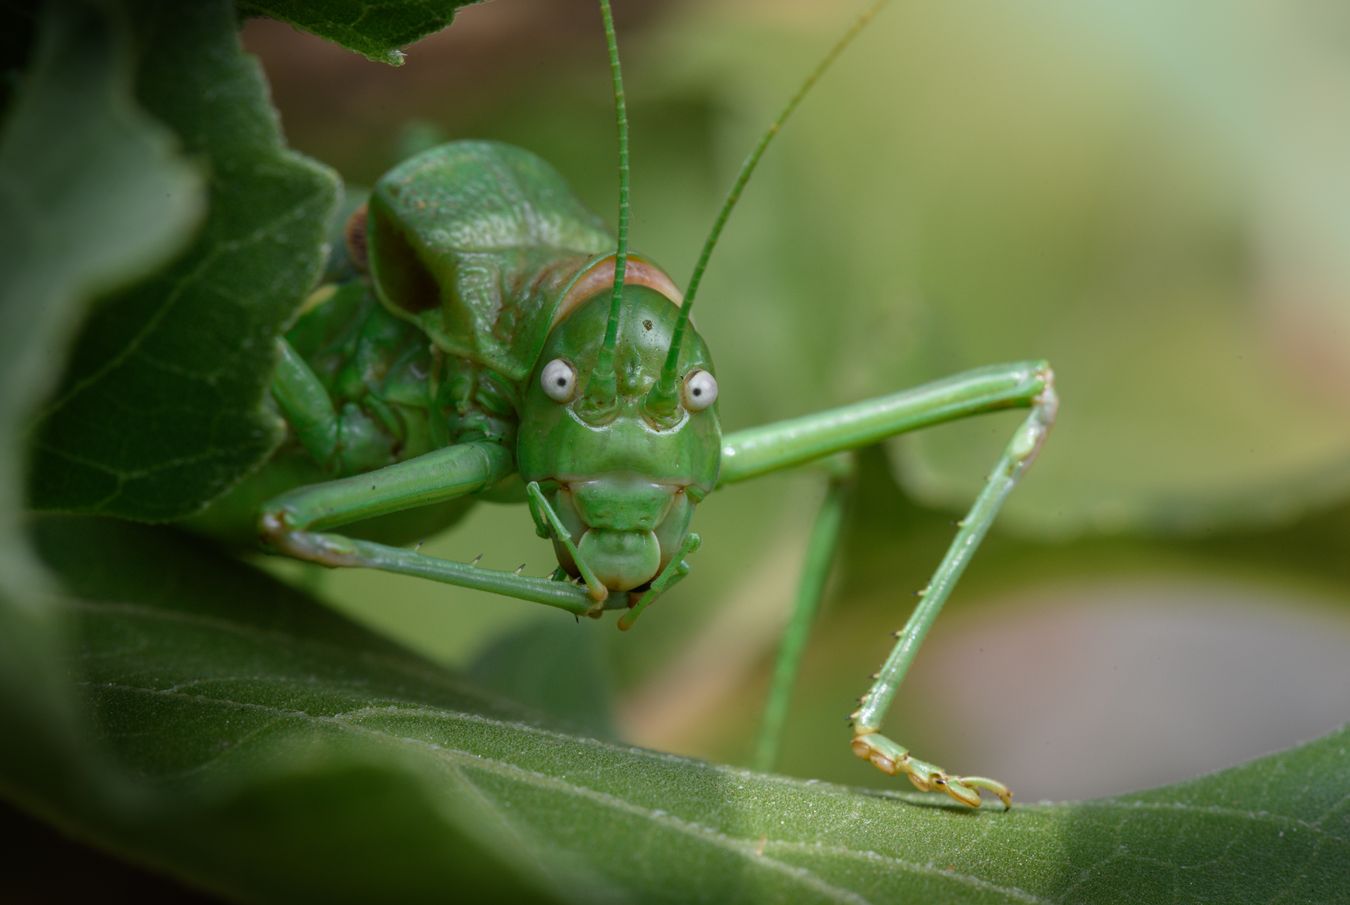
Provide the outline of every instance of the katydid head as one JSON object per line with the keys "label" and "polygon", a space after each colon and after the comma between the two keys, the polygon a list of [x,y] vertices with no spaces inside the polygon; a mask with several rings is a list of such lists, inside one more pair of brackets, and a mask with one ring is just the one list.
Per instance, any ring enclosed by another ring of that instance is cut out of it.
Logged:
{"label": "katydid head", "polygon": [[518,468],[524,480],[538,482],[546,500],[570,536],[566,544],[554,538],[560,564],[574,577],[582,572],[575,560],[578,556],[606,589],[624,591],[645,587],[678,554],[687,537],[693,506],[716,485],[722,442],[716,411],[717,386],[707,348],[690,323],[689,312],[717,240],[766,147],[813,85],[886,0],[876,0],[808,76],[745,161],[712,226],[696,263],[682,307],[647,286],[627,285],[629,206],[628,126],[620,64],[610,0],[600,0],[614,94],[618,147],[618,223],[611,292],[595,294],[564,317],[551,332],[525,393],[518,444]]}
{"label": "katydid head", "polygon": [[[553,328],[524,393],[518,444],[518,467],[523,480],[538,482],[586,564],[609,590],[624,591],[644,587],[675,557],[687,535],[694,506],[715,486],[720,461],[721,439],[712,362],[702,338],[691,328],[685,335],[679,359],[682,393],[673,411],[654,412],[648,401],[665,363],[679,309],[661,293],[642,285],[623,286],[623,308],[612,351],[615,392],[612,404],[601,410],[589,406],[585,388],[602,354],[610,308],[609,292],[602,292],[577,307]],[[554,540],[559,562],[572,575],[580,570],[565,545]]]}

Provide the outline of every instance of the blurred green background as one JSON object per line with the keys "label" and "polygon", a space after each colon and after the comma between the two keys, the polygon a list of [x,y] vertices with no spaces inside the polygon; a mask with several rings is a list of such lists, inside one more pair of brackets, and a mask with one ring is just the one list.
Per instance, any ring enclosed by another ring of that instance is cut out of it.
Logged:
{"label": "blurred green background", "polygon": [[[1060,424],[926,644],[889,724],[892,736],[953,771],[998,775],[1026,800],[1096,796],[1190,777],[1319,735],[1346,719],[1350,674],[1350,104],[1350,8],[1333,2],[1155,3],[893,4],[848,51],[772,147],[729,227],[702,289],[696,321],[718,360],[723,424],[730,429],[811,412],[989,363],[1045,356],[1056,366],[1063,403]],[[746,761],[821,480],[806,474],[771,477],[709,498],[695,521],[704,541],[692,576],[627,634],[518,602],[374,573],[317,573],[270,562],[381,631],[591,729],[656,748],[734,762]],[[403,69],[386,68],[268,19],[245,24],[245,45],[262,58],[290,144],[365,185],[408,152],[440,138],[492,138],[520,144],[552,161],[593,209],[614,219],[614,126],[602,34],[591,0],[499,0],[463,11],[451,30],[411,47]],[[634,244],[683,282],[740,158],[854,11],[852,3],[774,2],[621,2],[617,11],[632,130]],[[858,785],[892,783],[849,755],[844,721],[1015,423],[1002,415],[935,430],[866,456],[835,577],[797,689],[781,770]],[[544,574],[552,558],[523,509],[485,506],[424,551]]]}

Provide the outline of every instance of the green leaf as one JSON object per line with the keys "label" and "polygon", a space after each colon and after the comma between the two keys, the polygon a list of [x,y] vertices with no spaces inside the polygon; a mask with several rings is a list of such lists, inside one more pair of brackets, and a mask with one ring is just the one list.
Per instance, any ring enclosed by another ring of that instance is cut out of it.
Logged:
{"label": "green leaf", "polygon": [[80,757],[74,709],[53,652],[64,640],[49,601],[54,591],[48,576],[30,556],[20,525],[26,452],[23,438],[34,409],[58,379],[66,349],[90,300],[161,264],[186,243],[202,209],[202,183],[196,171],[177,156],[172,136],[137,108],[132,98],[133,44],[124,22],[98,4],[50,3],[44,10],[40,40],[0,140],[0,337],[0,479],[0,726],[8,739],[24,738],[26,743],[0,745],[0,759],[10,780],[25,774],[34,782],[53,775],[57,764]]}
{"label": "green leaf", "polygon": [[216,0],[185,5],[162,2],[137,3],[136,36],[143,53],[136,76],[137,101],[175,130],[187,151],[209,172],[210,213],[196,242],[171,267],[105,300],[85,324],[62,385],[39,427],[31,490],[33,502],[41,508],[104,513],[149,520],[173,519],[200,508],[258,465],[280,441],[281,423],[262,403],[275,358],[274,342],[321,271],[326,226],[336,201],[336,180],[328,170],[284,148],[257,63],[240,52],[231,4]]}
{"label": "green leaf", "polygon": [[502,633],[477,654],[469,668],[469,674],[475,683],[546,714],[556,724],[581,733],[608,739],[618,737],[613,718],[614,676],[604,657],[605,646],[601,635],[577,621],[571,631],[549,620],[528,623],[520,628]]}
{"label": "green leaf", "polygon": [[367,0],[245,0],[239,4],[245,12],[274,18],[338,43],[372,60],[401,66],[405,57],[400,48],[448,26],[459,9],[482,0],[448,0],[441,2],[426,0],[397,0],[375,4]]}
{"label": "green leaf", "polygon": [[78,796],[44,803],[63,825],[103,844],[226,895],[250,899],[433,900],[454,889],[462,898],[532,896],[563,900],[717,901],[1190,902],[1348,902],[1345,751],[1350,731],[1228,771],[1165,789],[1103,801],[968,812],[936,796],[871,792],[753,773],[565,734],[358,629],[260,574],[161,530],[48,517],[37,524],[41,549],[71,591],[81,647],[69,666],[87,697],[102,743],[159,797],[159,806],[111,816],[92,815]]}

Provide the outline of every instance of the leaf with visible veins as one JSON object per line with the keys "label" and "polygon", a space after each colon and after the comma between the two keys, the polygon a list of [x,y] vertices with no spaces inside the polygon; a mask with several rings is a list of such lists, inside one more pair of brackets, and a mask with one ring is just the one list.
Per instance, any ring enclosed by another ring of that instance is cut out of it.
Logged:
{"label": "leaf with visible veins", "polygon": [[136,4],[135,28],[142,55],[136,75],[136,100],[175,131],[186,150],[209,176],[209,215],[195,242],[172,266],[102,301],[84,325],[62,384],[39,425],[31,485],[31,499],[39,508],[109,514],[145,520],[177,519],[202,507],[260,464],[281,440],[282,424],[263,404],[275,358],[275,341],[321,273],[327,224],[336,203],[337,183],[333,173],[284,147],[259,66],[240,51],[232,7],[221,0],[183,5],[161,1]]}
{"label": "leaf with visible veins", "polygon": [[360,630],[262,574],[157,529],[53,518],[40,522],[41,548],[70,590],[82,646],[70,666],[87,698],[104,746],[173,806],[135,829],[85,823],[80,800],[60,802],[61,819],[134,857],[171,868],[211,890],[249,899],[322,898],[414,901],[520,883],[536,896],[566,901],[1087,902],[1345,902],[1349,894],[1350,820],[1343,765],[1350,731],[1177,786],[1107,800],[970,812],[936,795],[878,793],[757,773],[569,735]]}

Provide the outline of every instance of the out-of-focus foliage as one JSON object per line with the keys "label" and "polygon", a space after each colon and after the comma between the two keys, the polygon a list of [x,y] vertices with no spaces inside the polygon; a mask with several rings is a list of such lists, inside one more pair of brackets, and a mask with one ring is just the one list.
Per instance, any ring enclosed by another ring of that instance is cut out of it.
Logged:
{"label": "out-of-focus foliage", "polygon": [[[264,401],[272,343],[318,277],[334,186],[327,172],[282,144],[261,78],[234,38],[235,12],[270,14],[382,61],[464,4],[169,3],[66,0],[48,3],[36,51],[14,44],[29,23],[6,8],[9,100],[0,147],[0,333],[7,390],[0,413],[0,735],[0,793],[84,839],[220,893],[247,899],[421,897],[470,888],[558,898],[938,898],[977,901],[1335,901],[1347,895],[1344,733],[1201,780],[1124,798],[968,815],[929,799],[768,777],[589,740],[616,737],[732,759],[745,749],[819,484],[810,474],[737,487],[702,504],[696,574],[627,636],[513,602],[379,575],[281,571],[424,653],[473,665],[451,673],[328,613],[311,598],[197,543],[117,522],[36,521],[46,567],[33,556],[20,519],[26,461],[31,503],[151,519],[188,513],[260,463],[276,438]],[[991,361],[1047,356],[1056,364],[1065,407],[1045,455],[980,555],[900,696],[895,735],[940,764],[983,772],[1062,798],[1095,773],[1099,788],[1129,788],[1234,762],[1240,756],[1201,732],[1214,707],[1191,706],[1193,687],[1217,688],[1233,718],[1287,744],[1346,717],[1314,698],[1349,681],[1318,652],[1345,635],[1350,585],[1350,318],[1347,314],[1350,108],[1343,14],[1329,4],[895,4],[840,62],[777,142],[737,212],[704,286],[696,321],[718,357],[724,422],[732,428],[812,411]],[[361,183],[435,136],[512,140],[550,158],[596,211],[613,209],[612,118],[598,14],[590,2],[498,0],[423,46],[397,71],[251,21],[292,144]],[[682,277],[741,155],[842,22],[833,4],[689,4],[617,9],[632,114],[636,245]],[[783,767],[797,776],[894,785],[848,757],[842,720],[1012,425],[997,418],[943,429],[865,457],[834,588],[801,680]],[[543,570],[544,550],[521,511],[488,510],[426,550]],[[1135,639],[1145,665],[1187,636],[1182,681],[1161,689],[1136,676],[1115,697],[1089,689],[1124,661],[1091,655],[1107,630]],[[1180,581],[1211,604],[1213,626],[1190,632],[1152,582]],[[1054,663],[1069,663],[1068,694],[1014,691]],[[1183,710],[1184,732],[1140,731],[1137,714]],[[1027,732],[1045,711],[1062,715],[1058,736]],[[1300,636],[1252,620],[1247,596]]]}
{"label": "out-of-focus foliage", "polygon": [[[774,360],[794,363],[754,382],[756,419],[785,416],[995,361],[1043,355],[1055,365],[1064,402],[1056,432],[1033,476],[1008,504],[1008,523],[1064,535],[1085,528],[1183,529],[1286,517],[1345,492],[1350,480],[1350,276],[1341,250],[1349,240],[1350,58],[1344,52],[1344,16],[1320,4],[1157,4],[898,5],[886,9],[786,131],[747,195],[709,276],[699,321],[713,340],[752,335],[763,341],[739,342],[732,380],[750,382],[740,367],[768,374]],[[834,25],[799,6],[815,29],[770,31],[728,12],[728,27],[708,28],[701,8],[686,31],[664,29],[650,66],[667,91],[717,90],[718,170],[727,172]],[[922,499],[955,508],[970,499],[1002,442],[1002,431],[972,422],[898,443],[900,477]],[[667,210],[667,197],[638,193],[639,210]]]}
{"label": "out-of-focus foliage", "polygon": [[[172,151],[169,131],[132,105],[131,36],[123,19],[98,8],[74,6],[45,16],[42,41],[32,54],[24,91],[7,111],[0,151],[0,378],[5,390],[0,396],[0,722],[10,743],[0,746],[6,786],[15,795],[68,782],[67,766],[83,759],[69,685],[53,655],[65,632],[52,608],[53,585],[28,552],[22,529],[25,440],[36,407],[57,382],[64,353],[92,298],[160,265],[184,244],[202,208],[200,178]],[[22,32],[19,16],[5,15],[10,29]]]}

